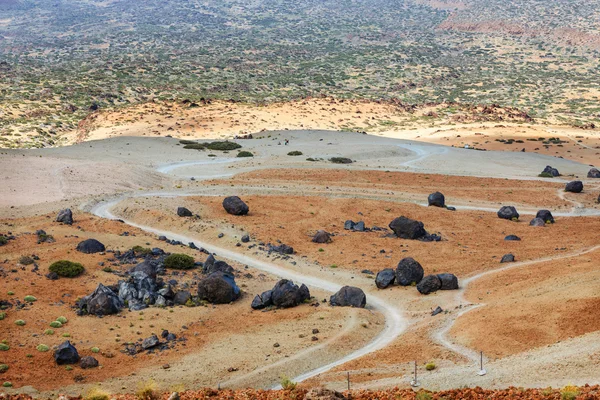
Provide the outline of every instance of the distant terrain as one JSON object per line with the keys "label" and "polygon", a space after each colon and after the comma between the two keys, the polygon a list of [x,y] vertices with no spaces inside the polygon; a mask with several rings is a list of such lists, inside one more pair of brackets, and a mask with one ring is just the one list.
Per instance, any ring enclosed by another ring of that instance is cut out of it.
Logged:
{"label": "distant terrain", "polygon": [[0,7],[0,147],[43,147],[64,144],[63,133],[76,131],[81,121],[97,110],[121,108],[157,100],[199,102],[203,99],[220,99],[259,105],[325,95],[339,98],[398,102],[406,106],[445,103],[475,105],[496,105],[516,108],[537,122],[591,128],[600,123],[598,52],[600,45],[598,15],[600,1],[464,0],[406,0],[336,1],[308,0],[300,2],[223,0],[219,2],[135,0],[73,1],[59,0],[1,0]]}

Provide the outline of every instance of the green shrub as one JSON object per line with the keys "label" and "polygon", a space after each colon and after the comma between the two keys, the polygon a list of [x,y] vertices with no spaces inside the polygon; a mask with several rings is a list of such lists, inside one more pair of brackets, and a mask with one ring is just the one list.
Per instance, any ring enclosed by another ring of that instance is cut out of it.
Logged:
{"label": "green shrub", "polygon": [[45,352],[49,351],[49,347],[48,346],[44,344],[41,344],[37,346],[36,349],[41,352]]}
{"label": "green shrub", "polygon": [[46,329],[44,332],[45,335],[53,335],[55,333],[54,330],[50,329]]}
{"label": "green shrub", "polygon": [[63,337],[67,338],[72,336],[69,334],[71,333],[63,333],[62,336]]}
{"label": "green shrub", "polygon": [[206,145],[201,143],[189,143],[191,144],[187,144],[182,148],[186,149],[190,149],[203,150],[206,148]]}
{"label": "green shrub", "polygon": [[99,353],[100,349],[97,347],[92,347],[91,349],[92,353]]}
{"label": "green shrub", "polygon": [[19,326],[23,326],[27,323],[23,320],[17,320],[16,319],[15,324]]}
{"label": "green shrub", "polygon": [[254,156],[253,153],[252,153],[248,151],[240,151],[237,155],[236,157],[240,158],[247,157],[252,157]]}
{"label": "green shrub", "polygon": [[19,260],[19,264],[26,265],[30,265],[34,263],[34,259],[28,256],[22,255]]}
{"label": "green shrub", "polygon": [[11,382],[7,381],[5,382],[4,382],[2,386],[8,388],[13,386]]}
{"label": "green shrub", "polygon": [[9,368],[9,366],[5,364],[0,364],[0,373],[2,373],[6,372]]}
{"label": "green shrub", "polygon": [[50,327],[55,328],[60,328],[62,327],[62,323],[58,321],[54,321],[50,323]]}
{"label": "green shrub", "polygon": [[99,388],[91,388],[83,397],[84,400],[109,400],[109,394]]}
{"label": "green shrub", "polygon": [[131,251],[132,250],[137,256],[143,256],[150,255],[152,252],[150,248],[148,248],[137,245],[137,246],[132,247]]}
{"label": "green shrub", "polygon": [[436,364],[432,362],[430,362],[425,365],[425,369],[428,371],[432,371],[432,370],[436,369]]}
{"label": "green shrub", "polygon": [[430,400],[432,399],[432,395],[429,393],[423,390],[421,390],[416,394],[415,399],[418,400]]}
{"label": "green shrub", "polygon": [[5,236],[1,235],[0,236],[0,246],[6,245],[8,242],[8,240]]}
{"label": "green shrub", "polygon": [[206,148],[210,149],[211,150],[217,150],[222,151],[235,150],[241,148],[242,146],[236,143],[227,141],[217,141],[206,144]]}
{"label": "green shrub", "polygon": [[555,177],[551,174],[547,172],[543,172],[539,174],[538,177],[549,178],[553,178]]}
{"label": "green shrub", "polygon": [[31,295],[28,295],[24,297],[24,301],[27,302],[33,302],[37,301],[37,298]]}
{"label": "green shrub", "polygon": [[6,293],[10,296],[14,295],[14,292],[13,291],[9,291]]}
{"label": "green shrub", "polygon": [[340,164],[349,164],[353,162],[350,158],[342,157],[333,157],[329,160],[333,163]]}
{"label": "green shrub", "polygon": [[10,346],[4,343],[0,343],[0,351],[8,351],[10,348]]}
{"label": "green shrub", "polygon": [[1,314],[0,312],[0,320],[4,320],[6,317],[6,313],[2,312]]}
{"label": "green shrub", "polygon": [[579,394],[579,390],[576,386],[568,385],[570,386],[565,386],[561,391],[561,399],[564,400],[575,400],[576,398]]}
{"label": "green shrub", "polygon": [[195,261],[192,257],[185,254],[172,254],[164,259],[164,264],[166,268],[175,269],[183,269],[185,270],[194,268]]}
{"label": "green shrub", "polygon": [[65,260],[61,260],[51,264],[48,271],[53,272],[62,277],[74,277],[78,276],[83,273],[84,269],[82,264],[69,261]]}
{"label": "green shrub", "polygon": [[291,379],[286,376],[282,376],[280,382],[280,384],[284,390],[293,390],[296,388],[297,384],[297,383],[292,381]]}
{"label": "green shrub", "polygon": [[292,151],[287,153],[288,156],[300,156],[304,154],[300,151]]}
{"label": "green shrub", "polygon": [[318,161],[318,160],[311,157],[310,157],[305,160],[307,161],[314,162]]}
{"label": "green shrub", "polygon": [[66,317],[62,316],[59,317],[55,320],[59,322],[62,324],[66,324],[68,321]]}
{"label": "green shrub", "polygon": [[196,144],[197,142],[189,140],[180,140],[179,143],[182,144],[186,145],[191,144]]}

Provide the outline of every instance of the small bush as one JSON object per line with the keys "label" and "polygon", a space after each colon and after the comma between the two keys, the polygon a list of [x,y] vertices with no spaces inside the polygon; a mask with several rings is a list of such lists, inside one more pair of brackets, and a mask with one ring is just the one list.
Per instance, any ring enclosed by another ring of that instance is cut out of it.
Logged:
{"label": "small bush", "polygon": [[2,312],[1,314],[0,312],[0,320],[4,320],[6,317],[6,313]]}
{"label": "small bush", "polygon": [[47,335],[53,335],[55,333],[54,330],[50,329],[48,329],[44,331],[44,334]]}
{"label": "small bush", "polygon": [[333,163],[340,164],[349,164],[353,162],[350,158],[342,157],[333,157],[329,160]]}
{"label": "small bush", "polygon": [[0,246],[6,245],[8,243],[8,239],[4,236],[0,235]]}
{"label": "small bush", "polygon": [[569,385],[564,387],[561,391],[561,399],[564,400],[575,400],[576,398],[579,394],[579,389],[575,386]]}
{"label": "small bush", "polygon": [[254,156],[253,153],[252,153],[248,151],[240,151],[237,155],[238,158],[248,157],[252,157]]}
{"label": "small bush", "polygon": [[13,386],[11,382],[7,381],[5,382],[4,382],[2,386],[8,388]]}
{"label": "small bush", "polygon": [[58,321],[54,321],[50,323],[50,327],[55,328],[60,328],[62,327],[62,323]]}
{"label": "small bush", "polygon": [[10,346],[4,343],[0,343],[0,351],[8,351],[10,348]]}
{"label": "small bush", "polygon": [[241,148],[242,146],[236,143],[227,141],[217,141],[206,144],[206,148],[213,150],[224,151],[235,150]]}
{"label": "small bush", "polygon": [[288,156],[300,156],[304,154],[300,151],[292,151],[287,153]]}
{"label": "small bush", "polygon": [[19,264],[26,265],[30,265],[34,263],[34,259],[31,257],[27,256],[23,255],[25,256],[21,256],[19,260]]}
{"label": "small bush", "polygon": [[136,246],[135,246],[131,249],[135,254],[137,256],[143,256],[150,255],[152,252],[150,248],[146,248],[138,245]]}
{"label": "small bush", "polygon": [[2,373],[6,372],[9,368],[9,366],[5,364],[0,364],[0,373]]}
{"label": "small bush", "polygon": [[92,347],[91,349],[92,353],[99,353],[100,349],[97,347]]}
{"label": "small bush", "polygon": [[109,393],[105,392],[99,388],[95,387],[90,389],[89,389],[85,395],[83,397],[84,400],[108,400],[109,398]]}
{"label": "small bush", "polygon": [[24,301],[27,302],[33,302],[37,301],[37,298],[31,295],[28,295],[24,297]]}
{"label": "small bush", "polygon": [[37,346],[36,349],[41,352],[45,352],[49,351],[49,347],[48,346],[44,344],[41,344]]}
{"label": "small bush", "polygon": [[62,336],[63,337],[67,338],[72,336],[69,334],[71,333],[63,333]]}
{"label": "small bush", "polygon": [[65,260],[61,260],[51,264],[48,271],[53,272],[62,277],[70,277],[70,278],[78,276],[84,272],[84,268],[82,264],[69,261]]}
{"label": "small bush", "polygon": [[197,142],[190,140],[180,140],[179,143],[182,144],[186,145],[187,144],[193,144],[197,143]]}
{"label": "small bush", "polygon": [[27,323],[23,320],[17,320],[16,319],[15,324],[19,326],[23,326]]}
{"label": "small bush", "polygon": [[68,321],[66,317],[62,316],[59,317],[55,320],[59,322],[62,324],[66,324]]}
{"label": "small bush", "polygon": [[166,268],[175,269],[181,269],[185,270],[194,268],[194,262],[195,264],[194,258],[185,254],[172,254],[164,259],[164,264]]}
{"label": "small bush", "polygon": [[305,160],[307,161],[314,162],[318,161],[318,160],[311,157],[310,157]]}
{"label": "small bush", "polygon": [[9,291],[6,293],[10,296],[14,295],[14,292],[13,291]]}
{"label": "small bush", "polygon": [[151,379],[145,382],[140,382],[138,385],[138,389],[136,395],[139,400],[155,400],[158,396],[156,390],[156,382]]}
{"label": "small bush", "polygon": [[430,400],[432,399],[432,395],[429,393],[423,390],[421,390],[416,394],[415,399],[418,400]]}
{"label": "small bush", "polygon": [[553,178],[555,177],[551,174],[547,172],[543,172],[539,174],[538,177],[549,178]]}
{"label": "small bush", "polygon": [[284,390],[293,390],[296,388],[297,384],[297,383],[292,381],[291,379],[286,376],[282,376],[280,382],[281,385]]}
{"label": "small bush", "polygon": [[425,369],[428,371],[431,371],[436,369],[436,364],[432,362],[430,362],[425,365]]}
{"label": "small bush", "polygon": [[206,148],[206,145],[201,143],[189,143],[191,144],[187,144],[182,148],[186,149],[190,149],[203,150]]}

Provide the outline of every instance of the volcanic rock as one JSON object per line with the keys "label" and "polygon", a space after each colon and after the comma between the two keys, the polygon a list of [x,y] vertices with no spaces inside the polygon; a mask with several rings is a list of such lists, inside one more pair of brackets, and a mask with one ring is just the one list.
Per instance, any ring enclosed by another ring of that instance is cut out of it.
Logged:
{"label": "volcanic rock", "polygon": [[231,196],[224,199],[223,204],[224,209],[230,214],[235,215],[246,215],[249,211],[249,207],[237,196]]}
{"label": "volcanic rock", "polygon": [[539,210],[537,213],[535,218],[539,218],[543,220],[546,223],[554,223],[555,221],[550,211],[548,210]]}
{"label": "volcanic rock", "polygon": [[518,220],[519,218],[519,214],[514,206],[503,206],[498,212],[497,214],[499,218],[510,220]]}
{"label": "volcanic rock", "polygon": [[566,192],[579,193],[583,191],[583,183],[580,181],[572,181],[568,183],[567,182],[565,189]]}
{"label": "volcanic rock", "polygon": [[377,288],[382,289],[384,289],[393,284],[395,280],[396,276],[394,270],[390,268],[378,272],[375,281]]}
{"label": "volcanic rock", "polygon": [[95,239],[88,239],[79,243],[76,248],[77,251],[88,254],[103,252],[107,249],[105,247],[102,243]]}
{"label": "volcanic rock", "polygon": [[58,346],[54,353],[54,359],[58,365],[72,364],[76,364],[80,358],[76,348],[68,341],[65,341]]}
{"label": "volcanic rock", "polygon": [[434,292],[441,289],[442,285],[441,281],[437,275],[428,275],[420,281],[417,285],[417,290],[422,294],[426,295]]}
{"label": "volcanic rock", "polygon": [[229,274],[217,271],[212,273],[198,284],[198,296],[200,300],[206,300],[214,304],[226,304],[236,300],[239,298],[241,293],[239,287],[236,285],[234,276]]}
{"label": "volcanic rock", "polygon": [[332,241],[331,236],[329,233],[323,230],[320,230],[316,232],[316,233],[313,237],[312,242],[317,243],[329,243]]}
{"label": "volcanic rock", "polygon": [[424,273],[423,268],[419,262],[410,257],[408,257],[401,260],[398,265],[396,269],[396,281],[399,285],[404,286],[408,286],[413,284],[417,284],[423,279]]}
{"label": "volcanic rock", "polygon": [[355,287],[348,286],[344,286],[336,293],[330,297],[330,305],[335,306],[363,308],[366,306],[366,297],[362,289]]}
{"label": "volcanic rock", "polygon": [[177,211],[177,215],[180,217],[189,217],[193,216],[193,213],[188,209],[184,207],[178,207]]}
{"label": "volcanic rock", "polygon": [[69,209],[62,209],[64,210],[60,210],[57,216],[56,221],[64,224],[71,225],[73,224],[73,220],[72,211]]}
{"label": "volcanic rock", "polygon": [[441,208],[445,207],[445,197],[442,193],[438,192],[437,192],[430,194],[428,197],[428,206],[443,207]]}

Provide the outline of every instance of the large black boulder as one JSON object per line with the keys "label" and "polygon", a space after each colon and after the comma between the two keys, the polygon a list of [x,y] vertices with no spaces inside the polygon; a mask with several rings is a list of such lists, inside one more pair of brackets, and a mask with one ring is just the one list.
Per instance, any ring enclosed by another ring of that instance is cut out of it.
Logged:
{"label": "large black boulder", "polygon": [[224,199],[223,204],[224,209],[230,214],[235,215],[245,215],[249,213],[249,208],[246,203],[245,203],[237,196],[231,196]]}
{"label": "large black boulder", "polygon": [[272,301],[272,290],[268,290],[259,295],[256,295],[251,304],[252,309],[256,309],[257,310],[263,309],[273,304]]}
{"label": "large black boulder", "polygon": [[214,272],[221,272],[233,275],[234,270],[229,264],[224,261],[216,260],[213,255],[209,255],[203,265],[203,273],[208,275]]}
{"label": "large black boulder", "polygon": [[456,290],[459,288],[458,283],[458,278],[453,274],[447,273],[443,273],[437,275],[441,283],[441,285],[440,289],[443,290]]}
{"label": "large black boulder", "polygon": [[392,231],[400,238],[405,239],[418,239],[428,235],[424,228],[424,224],[419,221],[413,220],[403,216],[397,218],[390,222],[389,226]]}
{"label": "large black boulder", "polygon": [[428,206],[445,207],[445,197],[442,193],[438,192],[437,192],[430,194],[428,197]]}
{"label": "large black boulder", "polygon": [[600,170],[596,168],[591,168],[587,175],[587,178],[600,178]]}
{"label": "large black boulder", "polygon": [[363,308],[366,306],[366,296],[362,289],[355,287],[348,286],[344,286],[336,293],[330,297],[330,305],[335,306]]}
{"label": "large black boulder", "polygon": [[519,218],[519,214],[514,206],[503,206],[497,213],[498,217],[503,219],[512,220],[518,220]]}
{"label": "large black boulder", "polygon": [[105,247],[102,243],[95,239],[88,239],[79,243],[76,248],[77,251],[88,254],[103,252],[107,249]]}
{"label": "large black boulder", "polygon": [[530,222],[530,226],[540,227],[544,227],[546,225],[545,221],[541,218],[533,218]]}
{"label": "large black boulder", "polygon": [[286,279],[283,279],[276,283],[271,292],[271,300],[274,305],[281,308],[287,308],[297,306],[306,300],[310,299],[310,294],[308,289],[303,283],[300,287],[291,281]]}
{"label": "large black boulder", "polygon": [[317,243],[323,244],[324,243],[329,243],[332,241],[331,236],[329,233],[323,230],[318,230],[314,236],[313,237],[312,242]]}
{"label": "large black boulder", "polygon": [[396,281],[399,285],[404,286],[408,286],[413,284],[417,284],[423,279],[424,273],[423,268],[419,262],[410,257],[408,257],[401,260],[398,265],[396,269]]}
{"label": "large black boulder", "polygon": [[178,207],[177,210],[177,215],[180,217],[189,217],[193,216],[193,213],[188,209],[184,207]]}
{"label": "large black boulder", "polygon": [[212,273],[204,279],[198,283],[198,296],[200,300],[206,300],[214,304],[226,304],[236,300],[239,298],[241,293],[239,287],[236,285],[234,276],[229,274],[217,271]]}
{"label": "large black boulder", "polygon": [[393,284],[395,280],[396,276],[394,270],[390,268],[378,272],[375,281],[377,288],[382,289],[384,289]]}
{"label": "large black boulder", "polygon": [[554,223],[555,221],[550,211],[548,210],[539,210],[537,213],[535,218],[539,218],[543,220],[546,223]]}
{"label": "large black boulder", "polygon": [[133,267],[126,272],[130,275],[137,276],[146,275],[152,279],[156,279],[158,271],[158,265],[156,261],[150,260],[144,260]]}
{"label": "large black boulder", "polygon": [[73,224],[73,218],[72,211],[69,209],[62,209],[64,210],[60,210],[57,216],[56,221],[64,224],[71,225]]}
{"label": "large black boulder", "polygon": [[557,169],[550,166],[546,166],[542,172],[542,174],[549,174],[554,177],[556,177],[560,175],[559,171]]}
{"label": "large black boulder", "polygon": [[441,289],[442,285],[441,281],[437,275],[428,275],[420,281],[417,285],[417,290],[422,294],[426,295],[434,292]]}
{"label": "large black boulder", "polygon": [[116,314],[124,307],[124,303],[114,291],[100,283],[93,293],[83,299],[82,300],[88,313],[94,315],[102,316]]}
{"label": "large black boulder", "polygon": [[76,364],[80,358],[76,348],[68,341],[65,341],[58,346],[54,353],[54,359],[58,365],[72,364]]}
{"label": "large black boulder", "polygon": [[583,185],[582,181],[572,181],[568,183],[567,182],[565,189],[566,192],[579,193],[583,191]]}

